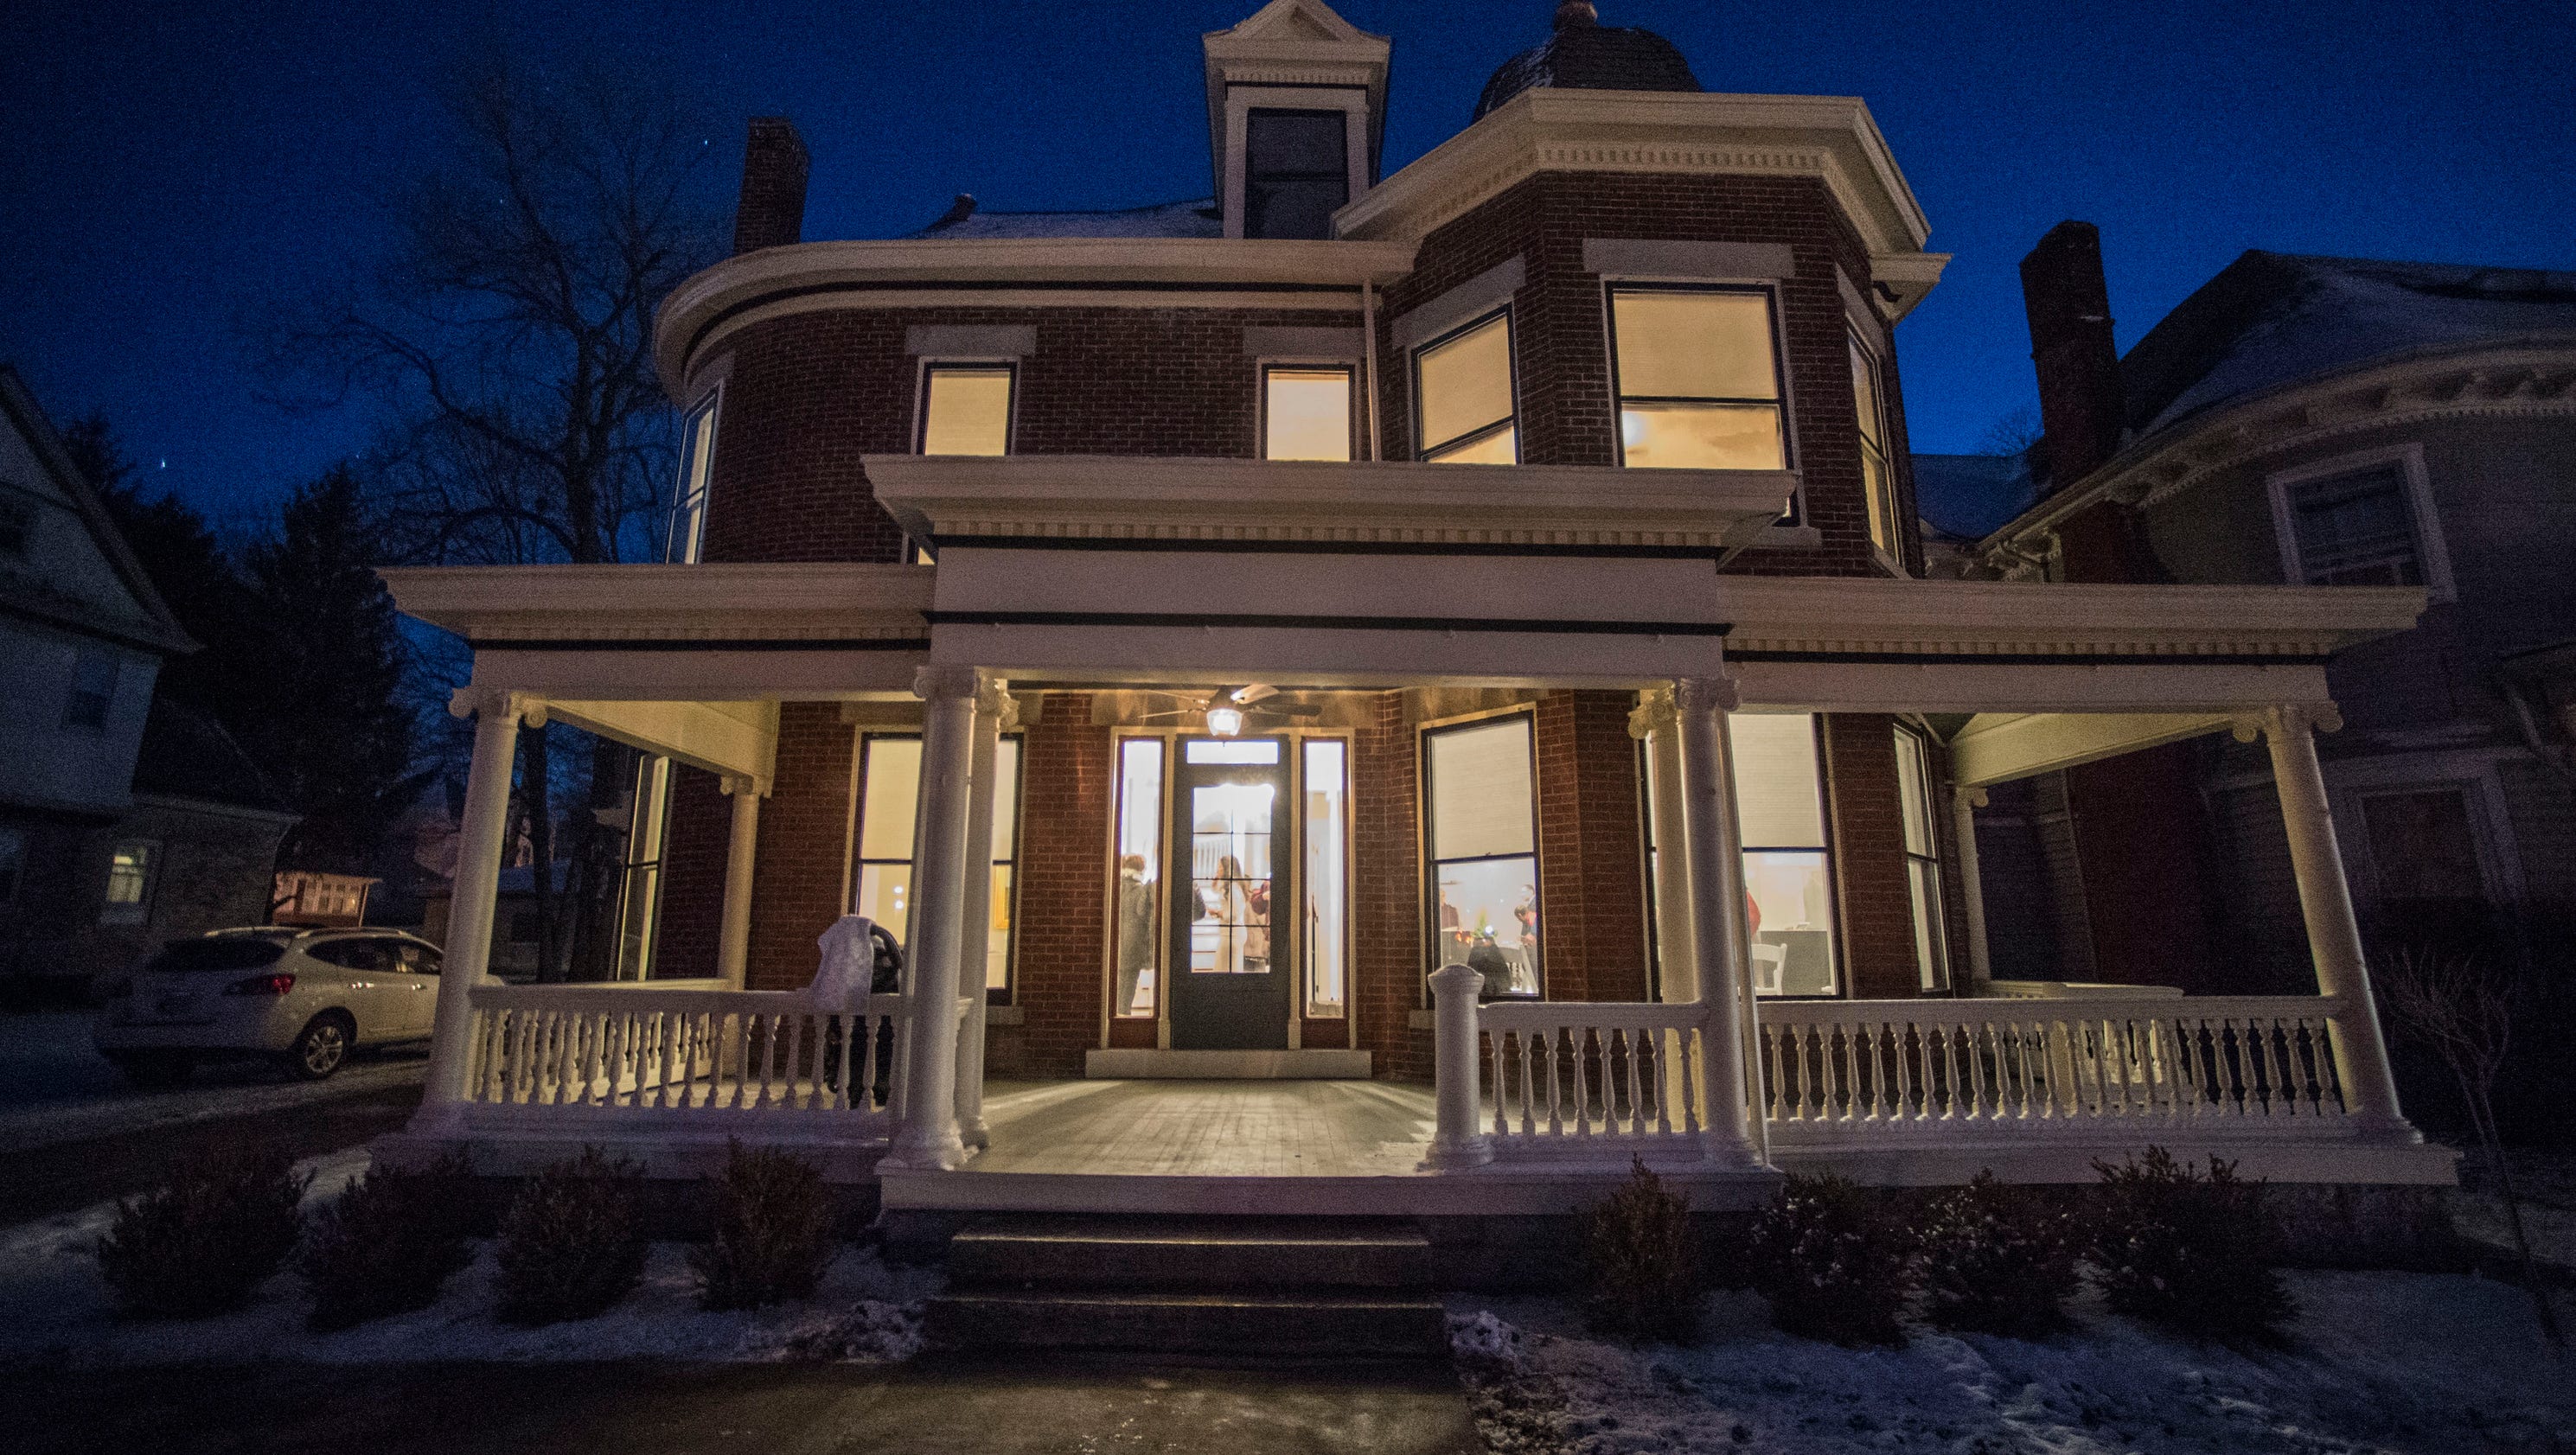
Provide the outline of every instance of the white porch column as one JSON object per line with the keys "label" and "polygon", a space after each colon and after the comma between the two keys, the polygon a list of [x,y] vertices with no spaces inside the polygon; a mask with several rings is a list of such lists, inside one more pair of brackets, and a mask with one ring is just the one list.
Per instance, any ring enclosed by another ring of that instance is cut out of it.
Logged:
{"label": "white porch column", "polygon": [[1492,1161],[1492,1144],[1480,1124],[1482,1063],[1479,1044],[1478,994],[1483,982],[1481,973],[1463,964],[1452,964],[1432,973],[1428,979],[1434,997],[1436,1129],[1424,1166],[1445,1169],[1479,1166]]}
{"label": "white porch column", "polygon": [[723,781],[723,790],[733,801],[718,948],[718,976],[729,990],[745,988],[760,800],[768,786],[753,779],[728,776]]}
{"label": "white porch column", "polygon": [[910,966],[905,1028],[907,1053],[902,1118],[881,1166],[899,1169],[953,1169],[967,1158],[956,1119],[957,1003],[959,996],[972,744],[978,672],[966,667],[924,666],[917,671],[914,692],[926,704],[912,883]]}
{"label": "white porch column", "polygon": [[2341,726],[2332,707],[2278,706],[2264,712],[2261,727],[2267,740],[2320,994],[2340,1000],[2342,1009],[2331,1021],[2337,1072],[2350,1114],[2367,1129],[2418,1142],[2421,1136],[2401,1115],[2371,987],[2362,942],[2338,845],[2312,732]]}
{"label": "white porch column", "polygon": [[488,968],[518,734],[522,721],[543,722],[542,705],[520,694],[464,687],[451,696],[450,714],[478,719],[464,804],[436,1004],[432,1049],[422,1107],[413,1125],[427,1132],[455,1125],[465,1092],[472,1054],[471,991],[491,981]]}
{"label": "white porch column", "polygon": [[1740,838],[1732,795],[1731,742],[1726,716],[1739,702],[1734,681],[1726,678],[1684,678],[1674,683],[1689,868],[1689,903],[1698,970],[1698,1003],[1706,1007],[1704,1088],[1708,1101],[1708,1154],[1712,1161],[1753,1166],[1759,1159],[1752,1143],[1746,1082],[1748,959],[1744,944]]}
{"label": "white porch column", "polygon": [[1667,1003],[1696,1003],[1699,980],[1692,931],[1680,745],[1671,690],[1658,687],[1643,694],[1641,704],[1630,716],[1630,735],[1646,742],[1655,856],[1652,880],[1657,960],[1660,971],[1660,998]]}
{"label": "white porch column", "polygon": [[998,792],[997,767],[999,733],[1013,725],[1013,703],[1002,680],[986,680],[975,699],[965,846],[960,949],[960,993],[973,1002],[960,1024],[955,1089],[956,1114],[962,1143],[977,1150],[989,1146],[989,1131],[983,1117],[983,1073],[988,1003],[987,973],[992,906],[992,852]]}
{"label": "white porch column", "polygon": [[1954,835],[1957,845],[1969,964],[1969,977],[1975,993],[1984,994],[1992,973],[1974,810],[1988,802],[1983,788],[1960,786],[1953,790]]}

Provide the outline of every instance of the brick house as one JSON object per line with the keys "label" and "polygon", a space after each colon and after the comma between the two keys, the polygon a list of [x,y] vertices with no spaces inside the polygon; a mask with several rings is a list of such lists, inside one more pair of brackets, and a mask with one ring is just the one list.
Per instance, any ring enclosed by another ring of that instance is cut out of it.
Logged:
{"label": "brick house", "polygon": [[[1277,0],[1204,42],[1213,198],[1098,214],[984,212],[968,197],[924,230],[884,241],[802,240],[807,149],[785,120],[752,122],[732,257],[681,285],[658,316],[658,364],[687,428],[667,564],[386,571],[400,605],[472,643],[475,673],[454,706],[478,719],[429,1101],[400,1148],[467,1144],[504,1169],[603,1141],[684,1177],[740,1134],[809,1147],[893,1208],[1564,1212],[1645,1156],[1718,1208],[1762,1195],[1781,1167],[1828,1166],[1882,1182],[2090,1179],[2090,1158],[2177,1139],[2288,1181],[2430,1185],[2452,1175],[2396,1108],[2323,801],[2291,794],[2286,815],[2314,949],[2314,994],[2259,997],[1987,978],[1970,809],[1985,787],[2231,729],[2310,785],[2331,653],[2410,628],[2424,602],[2413,588],[2081,587],[1926,579],[1908,464],[1896,329],[1946,263],[1865,104],[1853,98],[1707,94],[1670,43],[1564,3],[1542,45],[1503,64],[1460,133],[1391,175],[1377,154],[1390,48],[1314,0]],[[632,984],[512,988],[481,979],[515,732],[559,719],[644,748],[627,918]],[[890,930],[910,961],[900,990],[815,992],[819,940],[851,914]],[[1218,1082],[1266,1108],[1251,1124],[1209,1119]]]}

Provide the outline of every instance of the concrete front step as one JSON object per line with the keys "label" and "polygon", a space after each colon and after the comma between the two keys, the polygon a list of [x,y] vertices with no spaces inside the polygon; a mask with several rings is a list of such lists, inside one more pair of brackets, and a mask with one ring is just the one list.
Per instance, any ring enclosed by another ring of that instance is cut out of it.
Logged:
{"label": "concrete front step", "polygon": [[1426,1297],[1329,1293],[1263,1295],[1243,1293],[1053,1289],[1020,1291],[968,1289],[933,1298],[926,1312],[925,1333],[932,1346],[945,1349],[1049,1349],[1226,1355],[1433,1356],[1445,1350],[1445,1318],[1440,1304]]}
{"label": "concrete front step", "polygon": [[956,1286],[1019,1288],[1041,1286],[1266,1292],[1293,1290],[1428,1290],[1432,1284],[1430,1248],[1420,1232],[1408,1225],[1346,1220],[1312,1223],[1277,1220],[1196,1220],[1161,1222],[1140,1219],[1030,1218],[985,1223],[960,1232],[949,1242],[947,1269]]}

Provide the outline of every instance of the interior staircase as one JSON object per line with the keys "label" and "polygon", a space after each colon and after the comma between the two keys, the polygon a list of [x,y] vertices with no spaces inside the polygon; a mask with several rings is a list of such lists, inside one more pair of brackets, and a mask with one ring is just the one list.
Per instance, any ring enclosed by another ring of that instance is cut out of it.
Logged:
{"label": "interior staircase", "polygon": [[1419,1231],[1402,1220],[1026,1216],[985,1219],[955,1234],[948,1247],[949,1290],[929,1303],[925,1333],[934,1347],[956,1350],[1090,1350],[1209,1355],[1430,1356],[1445,1352],[1444,1310],[1433,1296],[1430,1248]]}

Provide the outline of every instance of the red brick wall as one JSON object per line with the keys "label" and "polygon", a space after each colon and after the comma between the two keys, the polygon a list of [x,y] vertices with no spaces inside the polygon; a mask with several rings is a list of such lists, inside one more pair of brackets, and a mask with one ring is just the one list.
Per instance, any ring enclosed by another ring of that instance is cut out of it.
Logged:
{"label": "red brick wall", "polygon": [[[1582,269],[1585,238],[1686,240],[1780,244],[1792,249],[1796,274],[1779,286],[1795,458],[1806,491],[1807,519],[1823,535],[1823,550],[1755,549],[1738,556],[1728,569],[1763,574],[1882,575],[1871,555],[1842,297],[1835,281],[1836,264],[1866,295],[1871,279],[1866,251],[1815,178],[1703,177],[1546,172],[1532,177],[1429,235],[1418,254],[1416,272],[1387,288],[1381,328],[1380,407],[1388,458],[1412,457],[1409,364],[1392,342],[1393,324],[1409,311],[1516,255],[1525,259],[1526,284],[1514,299],[1521,459],[1526,463],[1617,464],[1617,436],[1600,279]],[[1884,360],[1892,423],[1891,445],[1910,569],[1921,569],[1896,359]]]}
{"label": "red brick wall", "polygon": [[1092,725],[1089,694],[1052,692],[1044,697],[1039,717],[1025,726],[1016,923],[1016,1002],[1024,1017],[1018,1053],[1023,1074],[1046,1077],[1082,1075],[1084,1051],[1098,1045],[1106,991],[1105,918],[1113,792],[1112,728]]}
{"label": "red brick wall", "polygon": [[1843,944],[1844,972],[1852,995],[1859,998],[1903,998],[1921,995],[1915,952],[1891,716],[1880,714],[1832,714],[1824,719],[1825,764],[1828,776]]}
{"label": "red brick wall", "polygon": [[1555,1000],[1643,1001],[1648,989],[1639,757],[1626,726],[1634,695],[1626,692],[1554,691],[1540,698],[1535,715],[1540,834],[1541,946],[1547,996]]}
{"label": "red brick wall", "polygon": [[817,940],[847,906],[848,842],[852,827],[855,729],[841,721],[838,703],[782,703],[773,790],[760,809],[746,985],[753,989],[798,989],[810,983],[818,964]]}
{"label": "red brick wall", "polygon": [[657,978],[711,977],[717,974],[725,866],[728,855],[731,806],[716,774],[683,765],[674,765],[672,810],[664,847],[661,898],[653,972]]}
{"label": "red brick wall", "polygon": [[720,418],[704,555],[714,561],[897,560],[902,534],[874,502],[860,456],[911,452],[919,362],[905,353],[906,328],[917,325],[1035,325],[1038,352],[1021,362],[1015,452],[1251,458],[1256,452],[1256,361],[1243,351],[1247,326],[1353,326],[1353,314],[1309,310],[1068,307],[855,309],[786,316],[746,328],[721,345],[734,356]]}
{"label": "red brick wall", "polygon": [[1412,1012],[1425,1005],[1422,879],[1418,815],[1419,767],[1416,729],[1405,720],[1401,693],[1379,694],[1373,720],[1353,735],[1353,1005],[1359,1047],[1373,1052],[1376,1074],[1390,1079],[1428,1081],[1433,1073],[1431,1032],[1411,1027]]}

